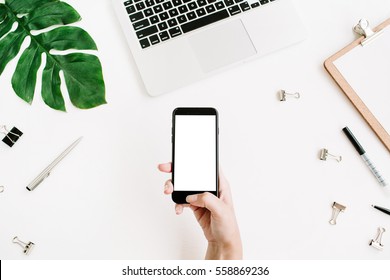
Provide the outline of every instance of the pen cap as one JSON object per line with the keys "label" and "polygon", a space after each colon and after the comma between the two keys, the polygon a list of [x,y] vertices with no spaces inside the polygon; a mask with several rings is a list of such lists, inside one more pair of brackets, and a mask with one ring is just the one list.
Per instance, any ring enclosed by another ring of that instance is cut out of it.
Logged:
{"label": "pen cap", "polygon": [[348,127],[345,127],[342,129],[345,134],[353,145],[360,155],[366,154],[365,153],[365,151],[358,141],[349,129]]}

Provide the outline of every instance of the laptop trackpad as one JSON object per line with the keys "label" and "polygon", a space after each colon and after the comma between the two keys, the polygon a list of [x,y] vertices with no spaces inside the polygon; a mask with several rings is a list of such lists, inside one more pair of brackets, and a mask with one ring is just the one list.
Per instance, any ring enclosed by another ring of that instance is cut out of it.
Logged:
{"label": "laptop trackpad", "polygon": [[202,70],[206,73],[228,65],[239,61],[256,54],[256,50],[241,20],[238,19],[205,31],[198,33],[188,39],[194,52],[201,66]]}

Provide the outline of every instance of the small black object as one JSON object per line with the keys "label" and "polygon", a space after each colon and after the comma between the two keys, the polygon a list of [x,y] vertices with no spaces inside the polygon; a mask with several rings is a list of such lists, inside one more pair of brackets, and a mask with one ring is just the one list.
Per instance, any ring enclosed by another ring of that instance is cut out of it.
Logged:
{"label": "small black object", "polygon": [[23,134],[18,128],[14,127],[6,134],[6,136],[1,140],[10,147],[12,147],[19,139]]}
{"label": "small black object", "polygon": [[348,127],[345,127],[342,129],[345,134],[347,137],[351,142],[359,154],[361,155],[365,154],[365,150],[364,149],[353,134],[352,133]]}

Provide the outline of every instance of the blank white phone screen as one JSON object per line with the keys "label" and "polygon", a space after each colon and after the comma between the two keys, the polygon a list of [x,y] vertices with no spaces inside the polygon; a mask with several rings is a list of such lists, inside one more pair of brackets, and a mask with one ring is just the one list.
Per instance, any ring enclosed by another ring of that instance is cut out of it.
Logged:
{"label": "blank white phone screen", "polygon": [[174,191],[216,191],[217,169],[216,163],[217,159],[216,149],[216,116],[206,115],[176,115],[175,124],[175,138],[174,173]]}

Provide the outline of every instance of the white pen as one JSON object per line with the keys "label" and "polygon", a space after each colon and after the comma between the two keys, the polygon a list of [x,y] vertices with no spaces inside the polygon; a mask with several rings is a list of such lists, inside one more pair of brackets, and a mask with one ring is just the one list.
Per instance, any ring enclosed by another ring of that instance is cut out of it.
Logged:
{"label": "white pen", "polygon": [[43,180],[49,176],[52,170],[65,156],[69,154],[82,139],[82,137],[80,137],[73,143],[63,152],[47,167],[26,187],[28,191],[33,191]]}

